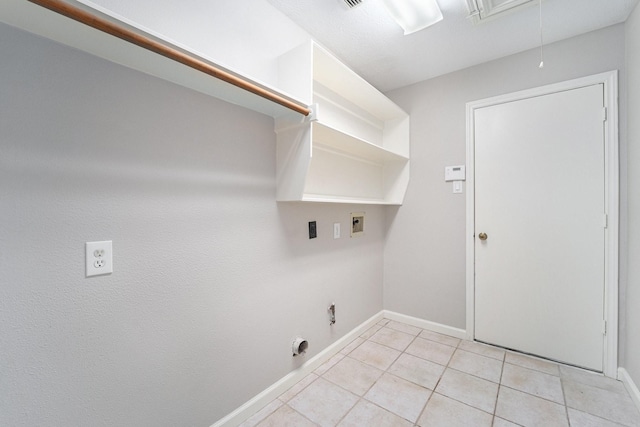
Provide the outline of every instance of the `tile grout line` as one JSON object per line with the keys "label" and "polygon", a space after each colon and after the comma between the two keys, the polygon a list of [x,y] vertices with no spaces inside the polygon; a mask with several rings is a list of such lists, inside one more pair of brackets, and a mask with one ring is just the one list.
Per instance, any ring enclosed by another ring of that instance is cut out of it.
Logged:
{"label": "tile grout line", "polygon": [[[567,413],[568,418],[568,410],[571,409],[578,412],[583,413],[596,418],[601,419],[619,426],[623,427],[626,425],[614,420],[600,415],[595,413],[588,409],[584,409],[580,408],[576,405],[569,405],[566,400],[565,393],[565,383],[571,383],[577,386],[593,388],[606,393],[610,393],[622,396],[625,394],[618,393],[598,386],[585,383],[579,381],[572,378],[561,378],[561,384],[563,392],[563,396],[565,399],[565,406]],[[573,369],[579,369],[581,368],[570,367]]]}
{"label": "tile grout line", "polygon": [[[491,415],[495,420],[498,399],[501,386],[502,387],[529,395],[546,401],[552,403],[559,404],[558,402],[530,393],[526,391],[513,388],[502,384],[502,378],[504,371],[504,366],[506,363],[506,357],[507,351],[503,349],[503,353],[500,359],[466,349],[460,347],[461,339],[455,347],[451,345],[421,337],[420,334],[414,336],[414,338],[409,345],[405,346],[405,350],[418,338],[424,339],[428,341],[447,346],[455,349],[454,352],[444,367],[443,374],[441,374],[429,398],[425,404],[418,418],[423,414],[430,400],[436,392],[436,389],[447,369],[450,369],[460,373],[468,375],[478,379],[490,382],[498,385],[498,390],[496,396],[496,401],[494,405],[493,413],[489,413],[452,397],[444,396],[464,405]],[[453,357],[458,350],[472,354],[476,356],[483,357],[488,359],[500,361],[501,363],[501,373],[498,382],[494,382],[485,378],[457,369],[451,365]],[[535,372],[555,377],[556,376],[536,369],[509,363],[512,365]],[[438,364],[438,363],[402,351],[401,355],[406,354],[434,363]],[[374,341],[370,341],[375,343],[397,351],[399,350],[381,343]],[[385,372],[386,373],[393,364],[400,357],[399,355]],[[490,348],[494,348],[494,347],[486,345]],[[563,392],[563,401],[564,399],[564,390]],[[397,331],[404,333],[403,331]],[[392,375],[394,374],[390,373],[388,374]],[[512,422],[514,421],[508,420],[508,421]],[[564,405],[566,409],[566,405]]]}
{"label": "tile grout line", "polygon": [[504,370],[506,357],[506,352],[503,356],[503,357],[500,375],[497,391],[496,398],[493,411],[493,416],[492,425],[495,423],[498,401],[500,395],[500,391],[502,386],[502,378],[504,374]]}
{"label": "tile grout line", "polygon": [[[398,359],[404,354],[442,366],[444,366],[440,364],[408,353],[406,353],[406,349],[410,347],[418,338],[427,340],[427,341],[436,343],[441,345],[445,345],[455,349],[454,352],[459,348],[459,344],[461,340],[454,346],[425,338],[419,337],[424,329],[416,327],[419,331],[416,335],[410,334],[406,332],[387,326],[389,322],[383,326],[375,332],[377,333],[381,329],[385,327],[394,331],[402,333],[413,336],[413,338],[409,344],[405,346],[404,350],[400,350],[375,341],[371,340],[374,334],[366,340],[380,345],[391,349],[400,352],[400,353],[393,361],[386,370],[383,371],[383,375],[388,374],[393,376],[397,378],[403,379],[405,378],[398,377],[389,371]],[[451,362],[452,356],[451,356],[448,361],[443,370],[443,374],[440,375],[436,384],[433,390],[431,390],[421,385],[409,380],[404,380],[431,391],[429,397],[425,403],[422,409],[419,413],[417,418],[415,422],[412,421],[400,416],[400,418],[404,419],[410,422],[415,426],[416,426],[420,418],[423,414],[428,404],[432,397],[435,393],[435,389],[439,383],[450,362]],[[391,412],[381,407],[375,403],[365,399],[363,394],[362,399],[386,411]],[[377,382],[379,379],[364,393],[366,394]],[[459,402],[461,403],[473,408],[472,406],[468,405],[463,402]],[[393,414],[398,416],[398,414]]]}
{"label": "tile grout line", "polygon": [[560,368],[558,368],[560,376],[560,381],[564,406],[565,414],[567,421],[567,423],[570,427],[571,423],[568,411],[568,407],[566,398],[565,393],[564,381],[561,375],[562,375]]}
{"label": "tile grout line", "polygon": [[[449,366],[453,358],[453,353],[448,362],[444,367],[443,373],[441,374],[431,395],[425,405],[418,419],[423,415],[426,408],[433,395],[438,394],[438,395],[456,402],[473,409],[484,413],[492,417],[492,426],[495,419],[495,405],[494,408],[494,414],[490,413],[474,406],[456,399],[436,392],[435,388],[436,389],[440,382],[445,371],[449,369],[486,381],[493,382],[462,371],[460,371],[450,366]],[[457,345],[455,347],[449,346],[455,348],[454,354],[458,350],[470,352],[462,348]],[[471,352],[470,353],[481,356],[488,357],[477,353]],[[448,345],[436,341],[432,341],[444,345]],[[494,360],[498,360],[498,359],[487,357]],[[460,339],[459,343],[463,341]],[[496,384],[499,386],[501,384]]]}
{"label": "tile grout line", "polygon": [[560,406],[566,406],[566,404],[560,403],[556,401],[540,396],[518,389],[503,384],[499,384],[501,387],[527,395],[531,397],[537,398],[546,402],[553,403]]}
{"label": "tile grout line", "polygon": [[[393,349],[400,352],[400,353],[389,365],[383,372],[383,375],[379,378],[374,383],[369,389],[367,392],[373,388],[380,378],[386,374],[388,374],[398,378],[400,378],[390,372],[389,371],[389,370],[405,352],[405,351],[416,339],[420,333],[419,331],[413,338],[410,343],[406,346],[404,350],[401,351],[397,349]],[[394,414],[401,418],[406,420],[410,422],[415,426],[422,412],[421,410],[415,421],[412,421],[405,418],[397,414]],[[396,330],[397,332],[406,333],[406,332]],[[373,402],[370,402],[373,404],[379,407],[379,405],[378,405]],[[386,327],[386,325],[390,322],[388,322],[382,327]],[[388,328],[394,330],[396,329],[390,328]],[[382,344],[378,343],[378,344],[383,345],[385,344]],[[392,348],[390,347],[386,346],[388,347],[386,348]],[[432,396],[430,395],[429,399]],[[392,413],[394,412],[388,411]],[[421,331],[421,328],[417,328],[420,329]],[[410,383],[414,384],[413,382]],[[376,341],[371,341],[374,342]],[[427,401],[429,400],[428,398]]]}
{"label": "tile grout line", "polygon": [[[501,384],[486,379],[457,369],[453,367],[449,366],[453,358],[453,354],[445,368],[445,370],[450,369],[463,374],[471,376],[475,378],[495,384],[498,386],[498,391],[496,395],[496,402],[494,405],[494,409],[492,414],[474,406],[451,397],[444,395],[443,396],[455,401],[464,405],[488,414],[492,417],[492,426],[496,416],[495,412],[497,405],[497,401],[500,388]],[[459,350],[474,354],[475,355],[484,357],[495,360],[501,361],[502,365],[501,370],[501,378],[502,376],[502,371],[504,368],[504,361],[506,357],[506,351],[502,356],[502,360],[498,359],[478,353],[472,351],[466,350],[458,345],[456,347],[456,351]],[[441,383],[439,379],[438,384]],[[463,341],[461,339],[460,343]]]}
{"label": "tile grout line", "polygon": [[[370,401],[364,397],[375,385],[382,376],[386,373],[395,377],[393,374],[388,372],[390,368],[404,352],[400,352],[400,355],[395,358],[391,363],[387,369],[383,370],[376,367],[354,358],[349,356],[350,352],[351,353],[368,341],[385,347],[397,351],[401,351],[399,350],[371,340],[371,338],[375,333],[371,337],[364,339],[364,342],[359,345],[347,354],[343,355],[343,358],[335,364],[330,368],[325,371],[322,375],[318,375],[318,377],[340,388],[345,391],[354,395],[358,397],[358,399],[355,403],[338,421],[335,425],[337,426],[352,410],[357,406],[359,402],[364,401],[379,408],[384,411],[388,412],[394,415],[411,422],[411,421],[392,412],[380,406],[374,402]],[[348,358],[355,361],[374,368],[380,370],[382,374],[363,394],[361,397],[351,391],[332,381],[323,376],[330,371],[336,365],[341,362],[344,358]],[[386,324],[381,326],[376,332],[376,333],[382,328],[386,327]],[[360,336],[356,338],[355,337],[354,341],[362,337]],[[414,339],[418,336],[416,335]]]}
{"label": "tile grout line", "polygon": [[363,397],[358,396],[358,399],[352,407],[335,423],[335,426],[337,426],[350,414],[363,399]]}
{"label": "tile grout line", "polygon": [[313,424],[319,427],[320,425],[309,418],[305,415],[301,413],[294,408],[293,408],[286,403],[284,404],[289,407],[292,410],[303,417],[303,418],[308,420],[309,421]]}
{"label": "tile grout line", "polygon": [[[453,354],[459,349],[459,345],[461,341],[460,340],[454,348],[455,349],[451,356],[450,356],[448,361],[438,379],[434,387],[432,392],[419,415],[416,421],[416,425],[425,412],[428,405],[432,398],[435,393],[436,395],[436,390],[441,381],[444,374],[449,367],[450,362],[453,358]],[[453,400],[457,401],[458,400],[452,399]],[[464,403],[465,402],[459,402]],[[436,341],[431,341],[434,342]],[[413,356],[416,357],[418,356]]]}
{"label": "tile grout line", "polygon": [[[434,387],[422,408],[419,413],[414,423],[413,422],[414,426],[418,426],[418,423],[425,411],[434,394],[435,394],[435,390],[442,376],[442,374],[441,373],[438,379],[438,380],[434,386]],[[405,349],[402,354],[407,354],[413,357],[417,357],[405,352],[407,348],[413,344],[420,335],[421,333],[420,331],[414,338]],[[444,369],[443,372],[444,374]]]}

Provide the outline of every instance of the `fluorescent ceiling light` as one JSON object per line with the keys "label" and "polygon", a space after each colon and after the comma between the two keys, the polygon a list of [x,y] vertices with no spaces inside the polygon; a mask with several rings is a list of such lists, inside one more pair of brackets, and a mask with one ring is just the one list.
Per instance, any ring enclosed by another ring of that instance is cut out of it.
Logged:
{"label": "fluorescent ceiling light", "polygon": [[382,0],[387,9],[396,21],[404,30],[404,34],[407,35],[416,32],[436,23],[444,19],[436,0]]}

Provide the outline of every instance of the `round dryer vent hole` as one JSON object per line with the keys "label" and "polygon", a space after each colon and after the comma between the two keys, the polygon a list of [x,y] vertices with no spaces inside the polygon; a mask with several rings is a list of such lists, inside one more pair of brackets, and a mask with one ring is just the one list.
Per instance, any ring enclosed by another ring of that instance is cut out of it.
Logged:
{"label": "round dryer vent hole", "polygon": [[299,338],[299,337],[294,340],[292,348],[293,356],[303,355],[306,351],[308,348],[308,341],[302,338]]}

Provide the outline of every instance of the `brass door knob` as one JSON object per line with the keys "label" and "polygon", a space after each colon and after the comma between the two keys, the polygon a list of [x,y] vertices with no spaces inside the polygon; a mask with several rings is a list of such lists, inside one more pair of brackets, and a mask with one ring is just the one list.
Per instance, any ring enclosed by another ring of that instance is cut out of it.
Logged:
{"label": "brass door knob", "polygon": [[485,241],[487,238],[488,237],[486,233],[482,232],[481,234],[480,232],[478,236],[480,240]]}

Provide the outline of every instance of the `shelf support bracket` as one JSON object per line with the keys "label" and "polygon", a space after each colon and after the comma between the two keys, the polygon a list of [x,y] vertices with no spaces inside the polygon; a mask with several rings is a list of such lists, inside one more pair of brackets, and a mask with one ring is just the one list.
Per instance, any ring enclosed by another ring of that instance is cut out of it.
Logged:
{"label": "shelf support bracket", "polygon": [[311,105],[307,108],[311,111],[310,112],[306,117],[309,122],[316,121],[318,121],[319,108],[320,108],[318,103],[315,103]]}

